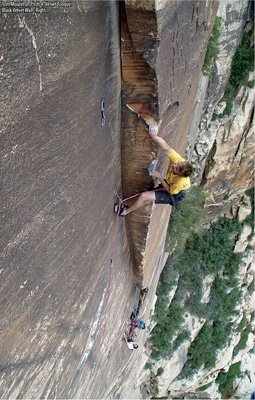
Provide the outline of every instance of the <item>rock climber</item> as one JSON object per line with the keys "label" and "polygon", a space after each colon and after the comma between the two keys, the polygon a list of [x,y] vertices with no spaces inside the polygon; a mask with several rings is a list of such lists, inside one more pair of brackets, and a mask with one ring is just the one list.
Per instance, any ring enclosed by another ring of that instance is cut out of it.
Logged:
{"label": "rock climber", "polygon": [[135,342],[134,341],[133,336],[130,336],[126,331],[123,337],[124,342],[125,341],[127,345],[130,350],[136,349],[138,348],[138,344]]}
{"label": "rock climber", "polygon": [[132,324],[134,329],[139,328],[137,329],[142,330],[146,328],[146,324],[144,320],[142,319],[137,319],[139,320],[132,321]]}
{"label": "rock climber", "polygon": [[131,336],[135,335],[135,329],[138,328],[140,330],[144,330],[146,328],[146,324],[144,320],[142,319],[137,319],[135,320],[131,320],[131,322],[128,335],[131,337]]}
{"label": "rock climber", "polygon": [[152,176],[160,181],[160,185],[153,190],[143,192],[133,204],[129,207],[123,204],[119,206],[115,207],[115,211],[121,216],[125,216],[151,202],[158,204],[168,204],[173,205],[182,200],[183,200],[186,195],[186,191],[190,188],[190,176],[193,171],[192,165],[188,162],[179,154],[168,145],[164,139],[158,136],[158,126],[155,124],[149,126],[149,134],[154,142],[158,144],[162,150],[166,153],[169,160],[169,165],[166,179],[165,180],[157,170],[151,172],[151,176]]}

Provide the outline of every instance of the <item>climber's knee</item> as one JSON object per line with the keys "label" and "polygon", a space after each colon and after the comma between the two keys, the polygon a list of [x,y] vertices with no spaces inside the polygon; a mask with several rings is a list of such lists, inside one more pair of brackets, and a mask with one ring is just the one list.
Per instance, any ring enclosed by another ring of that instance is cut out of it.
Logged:
{"label": "climber's knee", "polygon": [[153,191],[145,191],[147,192],[143,192],[140,196],[140,197],[143,202],[144,203],[151,202],[155,201],[155,192]]}

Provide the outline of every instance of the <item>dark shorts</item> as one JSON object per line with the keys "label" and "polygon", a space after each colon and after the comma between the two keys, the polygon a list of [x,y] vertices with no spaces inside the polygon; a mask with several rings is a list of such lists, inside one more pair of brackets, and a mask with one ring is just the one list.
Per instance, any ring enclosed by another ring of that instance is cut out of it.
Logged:
{"label": "dark shorts", "polygon": [[166,190],[162,189],[163,190],[155,191],[155,204],[168,204],[173,205],[184,199],[186,195],[186,191],[180,191],[178,194],[174,195],[169,194]]}

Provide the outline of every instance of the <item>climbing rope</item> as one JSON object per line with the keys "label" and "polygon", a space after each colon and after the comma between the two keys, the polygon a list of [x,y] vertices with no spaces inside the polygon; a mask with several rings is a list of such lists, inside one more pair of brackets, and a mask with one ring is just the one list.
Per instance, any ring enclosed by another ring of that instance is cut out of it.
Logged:
{"label": "climbing rope", "polygon": [[[109,339],[107,343],[105,340],[105,336],[106,322],[108,312],[110,293],[111,295],[112,283],[112,278],[114,263],[116,255],[116,250],[117,236],[120,217],[117,213],[117,217],[115,222],[113,239],[112,242],[111,253],[111,257],[109,267],[108,281],[107,286],[104,309],[103,315],[102,320],[103,318],[103,339],[101,343],[101,345],[103,344],[108,349],[110,341],[112,343]],[[118,197],[119,201],[119,206],[132,199],[141,195],[143,193],[141,192],[133,195],[122,199],[121,198],[115,190],[114,194]],[[157,189],[154,190],[156,191],[165,190],[161,188]]]}

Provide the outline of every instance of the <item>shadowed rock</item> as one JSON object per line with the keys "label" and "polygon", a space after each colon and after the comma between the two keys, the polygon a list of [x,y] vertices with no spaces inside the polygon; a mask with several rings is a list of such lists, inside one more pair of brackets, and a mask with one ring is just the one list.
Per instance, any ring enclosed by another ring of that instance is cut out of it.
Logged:
{"label": "shadowed rock", "polygon": [[[49,8],[39,7],[41,11],[3,11],[1,16],[4,36],[2,109],[6,115],[1,127],[2,218],[1,255],[1,380],[0,397],[5,398],[109,398],[120,392],[120,387],[135,381],[130,354],[121,341],[127,314],[135,301],[133,277],[124,221],[116,219],[112,211],[114,200],[113,190],[121,187],[121,163],[123,168],[122,186],[125,197],[153,187],[153,181],[146,170],[152,159],[158,158],[161,173],[167,168],[164,159],[150,139],[145,122],[127,108],[126,104],[141,103],[156,121],[162,121],[160,135],[164,136],[178,151],[183,152],[186,146],[186,134],[193,108],[192,102],[205,49],[206,2],[170,2],[156,11],[154,2],[139,2],[141,8],[132,8],[133,2],[120,2],[121,37],[119,41],[118,6],[117,2],[71,2],[68,10],[62,6]],[[127,218],[127,226],[134,270],[138,283],[151,286],[143,311],[149,318],[150,306],[162,265],[162,258],[170,208],[162,205],[153,210],[149,207]],[[120,158],[120,100],[121,78],[123,90],[121,132],[122,162]],[[102,124],[102,97],[104,101],[105,125]],[[142,355],[142,337],[137,357]],[[121,43],[121,70],[118,44]]]}
{"label": "shadowed rock", "polygon": [[[122,77],[122,151],[123,193],[125,198],[146,190],[153,189],[154,185],[153,179],[148,175],[147,167],[154,158],[159,158],[158,168],[164,174],[168,165],[165,158],[150,138],[148,134],[148,128],[143,119],[148,123],[148,117],[144,118],[143,113],[150,114],[154,120],[161,123],[159,135],[164,137],[180,153],[184,153],[187,143],[187,134],[193,111],[193,100],[195,96],[206,47],[206,42],[210,29],[206,29],[209,11],[215,14],[216,7],[211,10],[206,8],[206,2],[187,2],[177,1],[165,3],[160,2],[157,10],[154,3],[144,1],[138,2],[129,1],[121,3],[121,43]],[[159,256],[158,249],[165,244],[165,228],[159,233],[159,227],[154,218],[151,207],[147,207],[131,214],[126,218],[131,252],[133,259],[133,267],[137,282],[142,286],[147,286],[155,270]],[[158,206],[164,216],[162,226],[166,228],[170,210],[170,206]],[[157,249],[152,245],[157,242]],[[159,237],[154,236],[157,230]]]}

